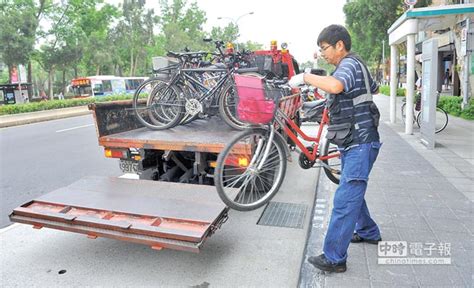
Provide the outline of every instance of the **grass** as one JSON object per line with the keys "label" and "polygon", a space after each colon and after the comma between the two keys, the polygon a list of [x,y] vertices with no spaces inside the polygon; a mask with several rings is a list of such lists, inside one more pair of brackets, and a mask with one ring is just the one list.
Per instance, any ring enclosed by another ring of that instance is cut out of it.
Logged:
{"label": "grass", "polygon": [[59,100],[52,100],[36,102],[19,104],[9,105],[4,105],[0,106],[0,115],[5,115],[16,114],[48,110],[80,106],[84,106],[92,103],[132,99],[133,95],[124,95],[119,95],[100,97],[78,98]]}

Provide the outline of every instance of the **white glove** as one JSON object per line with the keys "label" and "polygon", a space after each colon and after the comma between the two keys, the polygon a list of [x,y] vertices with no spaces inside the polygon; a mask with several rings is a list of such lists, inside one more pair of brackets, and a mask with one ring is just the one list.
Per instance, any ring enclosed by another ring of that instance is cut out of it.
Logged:
{"label": "white glove", "polygon": [[305,84],[304,77],[305,73],[301,73],[296,75],[295,75],[290,79],[288,83],[292,88],[296,88]]}

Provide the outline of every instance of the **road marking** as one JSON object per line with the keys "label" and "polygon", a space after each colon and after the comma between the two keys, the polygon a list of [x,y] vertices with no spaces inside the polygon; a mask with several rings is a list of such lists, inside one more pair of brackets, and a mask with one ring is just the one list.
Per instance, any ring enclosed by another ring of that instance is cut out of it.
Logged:
{"label": "road marking", "polygon": [[70,128],[59,130],[56,131],[56,133],[66,132],[67,131],[83,128],[92,126],[95,124],[87,124],[89,125],[84,125]]}

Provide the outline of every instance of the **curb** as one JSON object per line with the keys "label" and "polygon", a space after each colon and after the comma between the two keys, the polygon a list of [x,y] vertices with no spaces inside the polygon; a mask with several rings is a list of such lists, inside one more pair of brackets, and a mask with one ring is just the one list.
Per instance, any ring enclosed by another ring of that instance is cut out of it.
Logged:
{"label": "curb", "polygon": [[72,107],[59,109],[49,110],[27,113],[0,116],[0,128],[4,128],[9,127],[34,123],[65,118],[80,116],[89,114],[92,112],[88,110],[88,106],[80,106],[76,107]]}
{"label": "curb", "polygon": [[298,283],[298,288],[313,287],[318,288],[325,287],[325,272],[318,269],[308,262],[307,259],[311,256],[316,256],[322,253],[325,235],[328,227],[332,208],[331,199],[331,193],[333,193],[336,187],[326,176],[322,168],[320,167],[318,183],[315,191],[316,195],[311,215],[310,227],[307,238],[306,245],[302,261]]}

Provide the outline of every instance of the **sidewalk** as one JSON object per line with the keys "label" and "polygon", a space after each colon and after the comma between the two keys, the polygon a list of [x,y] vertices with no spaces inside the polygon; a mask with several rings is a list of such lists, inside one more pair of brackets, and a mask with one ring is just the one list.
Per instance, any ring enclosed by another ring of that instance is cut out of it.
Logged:
{"label": "sidewalk", "polygon": [[79,107],[74,107],[42,111],[26,113],[7,115],[0,116],[0,128],[2,128],[33,123],[52,120],[64,118],[77,116],[86,115],[90,113],[87,106],[77,106]]}
{"label": "sidewalk", "polygon": [[[336,274],[324,273],[314,268],[307,260],[303,264],[299,287],[425,287],[429,286],[444,287],[472,287],[472,261],[473,257],[472,248],[474,228],[472,214],[473,172],[473,122],[451,117],[447,129],[437,136],[438,145],[435,150],[428,150],[419,143],[419,135],[405,135],[402,122],[392,125],[388,123],[388,96],[379,95],[374,98],[383,116],[380,128],[381,137],[384,144],[371,174],[366,199],[371,214],[380,227],[383,241],[406,241],[407,246],[405,250],[408,258],[415,257],[415,247],[422,247],[420,258],[451,257],[451,265],[419,264],[383,265],[378,263],[378,246],[370,244],[350,244],[347,272]],[[320,254],[332,207],[332,198],[337,187],[328,181],[326,177],[320,177],[312,227],[307,246],[306,257]],[[444,244],[451,249],[437,250],[439,246]]]}

